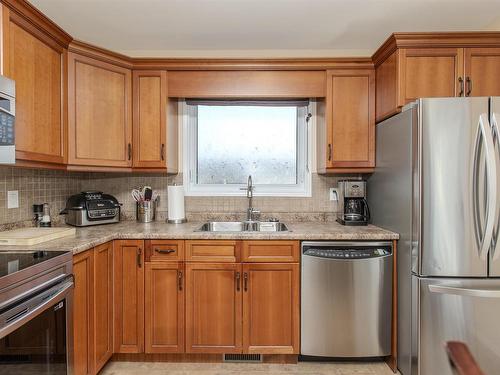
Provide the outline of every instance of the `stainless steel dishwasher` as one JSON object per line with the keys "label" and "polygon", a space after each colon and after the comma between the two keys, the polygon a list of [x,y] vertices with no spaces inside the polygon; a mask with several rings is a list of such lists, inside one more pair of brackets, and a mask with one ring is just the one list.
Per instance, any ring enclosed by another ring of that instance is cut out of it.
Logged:
{"label": "stainless steel dishwasher", "polygon": [[390,355],[391,351],[392,289],[392,277],[393,255],[391,242],[303,242],[301,248],[302,252],[301,293],[301,355],[306,356],[333,357],[378,357]]}

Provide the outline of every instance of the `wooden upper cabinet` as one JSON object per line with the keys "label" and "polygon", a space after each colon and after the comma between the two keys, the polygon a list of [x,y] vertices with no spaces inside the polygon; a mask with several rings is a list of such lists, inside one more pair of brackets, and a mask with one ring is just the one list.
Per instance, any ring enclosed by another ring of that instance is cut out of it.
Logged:
{"label": "wooden upper cabinet", "polygon": [[133,122],[134,156],[133,166],[136,168],[166,168],[167,164],[166,148],[167,144],[166,126],[167,98],[167,71],[133,71]]}
{"label": "wooden upper cabinet", "polygon": [[200,263],[186,263],[186,353],[242,353],[242,294],[243,282],[241,272],[242,268],[241,264],[221,263],[216,264]]}
{"label": "wooden upper cabinet", "polygon": [[243,353],[276,354],[299,354],[299,264],[294,264],[244,264],[243,269]]}
{"label": "wooden upper cabinet", "polygon": [[70,52],[68,58],[68,108],[69,154],[68,163],[74,165],[104,167],[132,167],[132,122],[131,93],[131,70],[123,67]]}
{"label": "wooden upper cabinet", "polygon": [[403,106],[419,98],[434,97],[489,96],[500,95],[500,39],[498,33],[395,33],[374,54],[373,59],[376,69],[376,122],[381,121],[401,111]]}
{"label": "wooden upper cabinet", "polygon": [[324,150],[323,154],[318,156],[318,171],[322,173],[330,171],[357,170],[369,169],[374,167],[375,126],[375,70],[329,70],[327,74],[327,92],[325,113],[326,123],[326,138],[322,138],[322,133],[318,131],[318,142],[327,142],[324,146],[318,149]]}
{"label": "wooden upper cabinet", "polygon": [[182,263],[156,262],[151,263],[146,263],[145,286],[145,353],[184,353],[184,347],[184,271]]}
{"label": "wooden upper cabinet", "polygon": [[465,96],[500,96],[500,48],[465,48],[464,68],[465,70],[464,76],[465,82]]}
{"label": "wooden upper cabinet", "polygon": [[64,99],[66,82],[65,78],[66,64],[66,49],[31,24],[23,20],[20,16],[4,7],[3,28],[3,74],[16,81],[16,159],[27,162],[59,164],[64,164],[66,157],[65,143],[66,135],[66,120],[64,114]]}
{"label": "wooden upper cabinet", "polygon": [[427,49],[402,49],[400,57],[401,81],[400,85],[401,95],[399,99],[399,105],[404,105],[419,98],[432,97],[453,97],[463,95],[462,90],[462,85],[459,81],[462,75],[463,69],[463,48],[429,48]]}
{"label": "wooden upper cabinet", "polygon": [[144,353],[144,243],[140,240],[120,240],[114,242],[114,268],[114,353]]}

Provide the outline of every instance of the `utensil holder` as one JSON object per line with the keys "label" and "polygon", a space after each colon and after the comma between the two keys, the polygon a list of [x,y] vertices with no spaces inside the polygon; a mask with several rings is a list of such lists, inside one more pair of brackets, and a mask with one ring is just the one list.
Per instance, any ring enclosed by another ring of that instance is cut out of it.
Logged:
{"label": "utensil holder", "polygon": [[156,217],[156,201],[144,201],[140,202],[136,202],[136,220],[139,222],[146,223],[154,221]]}

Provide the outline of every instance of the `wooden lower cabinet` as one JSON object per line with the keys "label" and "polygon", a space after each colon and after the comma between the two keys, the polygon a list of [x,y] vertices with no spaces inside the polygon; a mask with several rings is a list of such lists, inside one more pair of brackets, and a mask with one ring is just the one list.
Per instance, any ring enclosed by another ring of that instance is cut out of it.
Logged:
{"label": "wooden lower cabinet", "polygon": [[184,353],[184,268],[183,263],[154,262],[152,263],[146,263],[145,276],[145,353]]}
{"label": "wooden lower cabinet", "polygon": [[242,283],[241,274],[242,268],[241,264],[227,263],[187,263],[186,268],[186,353],[242,353]]}
{"label": "wooden lower cabinet", "polygon": [[114,344],[114,353],[144,353],[144,241],[140,240],[119,240],[114,242]]}
{"label": "wooden lower cabinet", "polygon": [[271,264],[243,264],[243,353],[276,354],[299,354],[299,267],[298,263],[293,264],[279,263]]}
{"label": "wooden lower cabinet", "polygon": [[92,312],[93,308],[93,262],[94,254],[92,249],[74,256],[73,262],[74,286],[73,311],[73,327],[74,341],[73,345],[74,361],[74,375],[80,375],[93,374],[92,362],[93,340],[93,335],[92,322],[93,316]]}
{"label": "wooden lower cabinet", "polygon": [[112,266],[113,252],[113,242],[109,242],[76,255],[73,262],[73,271],[75,279],[73,318],[74,330],[74,344],[73,348],[74,358],[74,374],[97,374],[110,358],[113,352],[113,314]]}
{"label": "wooden lower cabinet", "polygon": [[92,357],[93,367],[96,374],[104,366],[111,357],[113,353],[113,243],[109,242],[94,248],[93,270],[94,270],[93,276],[94,286],[93,300],[94,304],[93,309],[93,348]]}

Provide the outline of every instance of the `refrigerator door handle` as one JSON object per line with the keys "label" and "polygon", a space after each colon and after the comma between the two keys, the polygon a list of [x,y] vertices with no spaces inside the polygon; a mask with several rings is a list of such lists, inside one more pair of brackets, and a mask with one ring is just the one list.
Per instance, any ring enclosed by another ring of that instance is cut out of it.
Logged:
{"label": "refrigerator door handle", "polygon": [[[494,140],[498,146],[498,148],[494,150],[498,168],[500,165],[499,158],[500,158],[498,150],[500,149],[500,140],[499,138],[500,134],[499,129],[499,125],[497,119],[498,114],[493,113],[491,117],[491,125],[492,131],[494,135]],[[496,232],[494,238],[495,242],[494,247],[492,251],[491,258],[493,261],[498,259],[500,256],[500,238]],[[496,231],[498,231],[500,218],[499,211],[500,207],[498,207],[495,217],[496,218],[495,227]],[[496,171],[497,177],[500,171]],[[499,206],[499,202],[497,202],[497,206]],[[497,188],[500,188],[498,185]]]}
{"label": "refrigerator door handle", "polygon": [[432,285],[432,284],[428,286],[430,292],[435,293],[452,295],[463,296],[477,297],[490,298],[500,298],[500,290],[487,289],[467,288],[456,287],[443,285]]}
{"label": "refrigerator door handle", "polygon": [[496,155],[494,147],[492,131],[487,114],[481,114],[479,120],[479,128],[484,140],[484,143],[486,158],[487,187],[488,195],[487,211],[486,215],[484,236],[480,244],[479,255],[482,260],[486,259],[493,239],[493,234],[495,226],[496,216],[498,214],[497,201],[497,165],[498,155]]}

